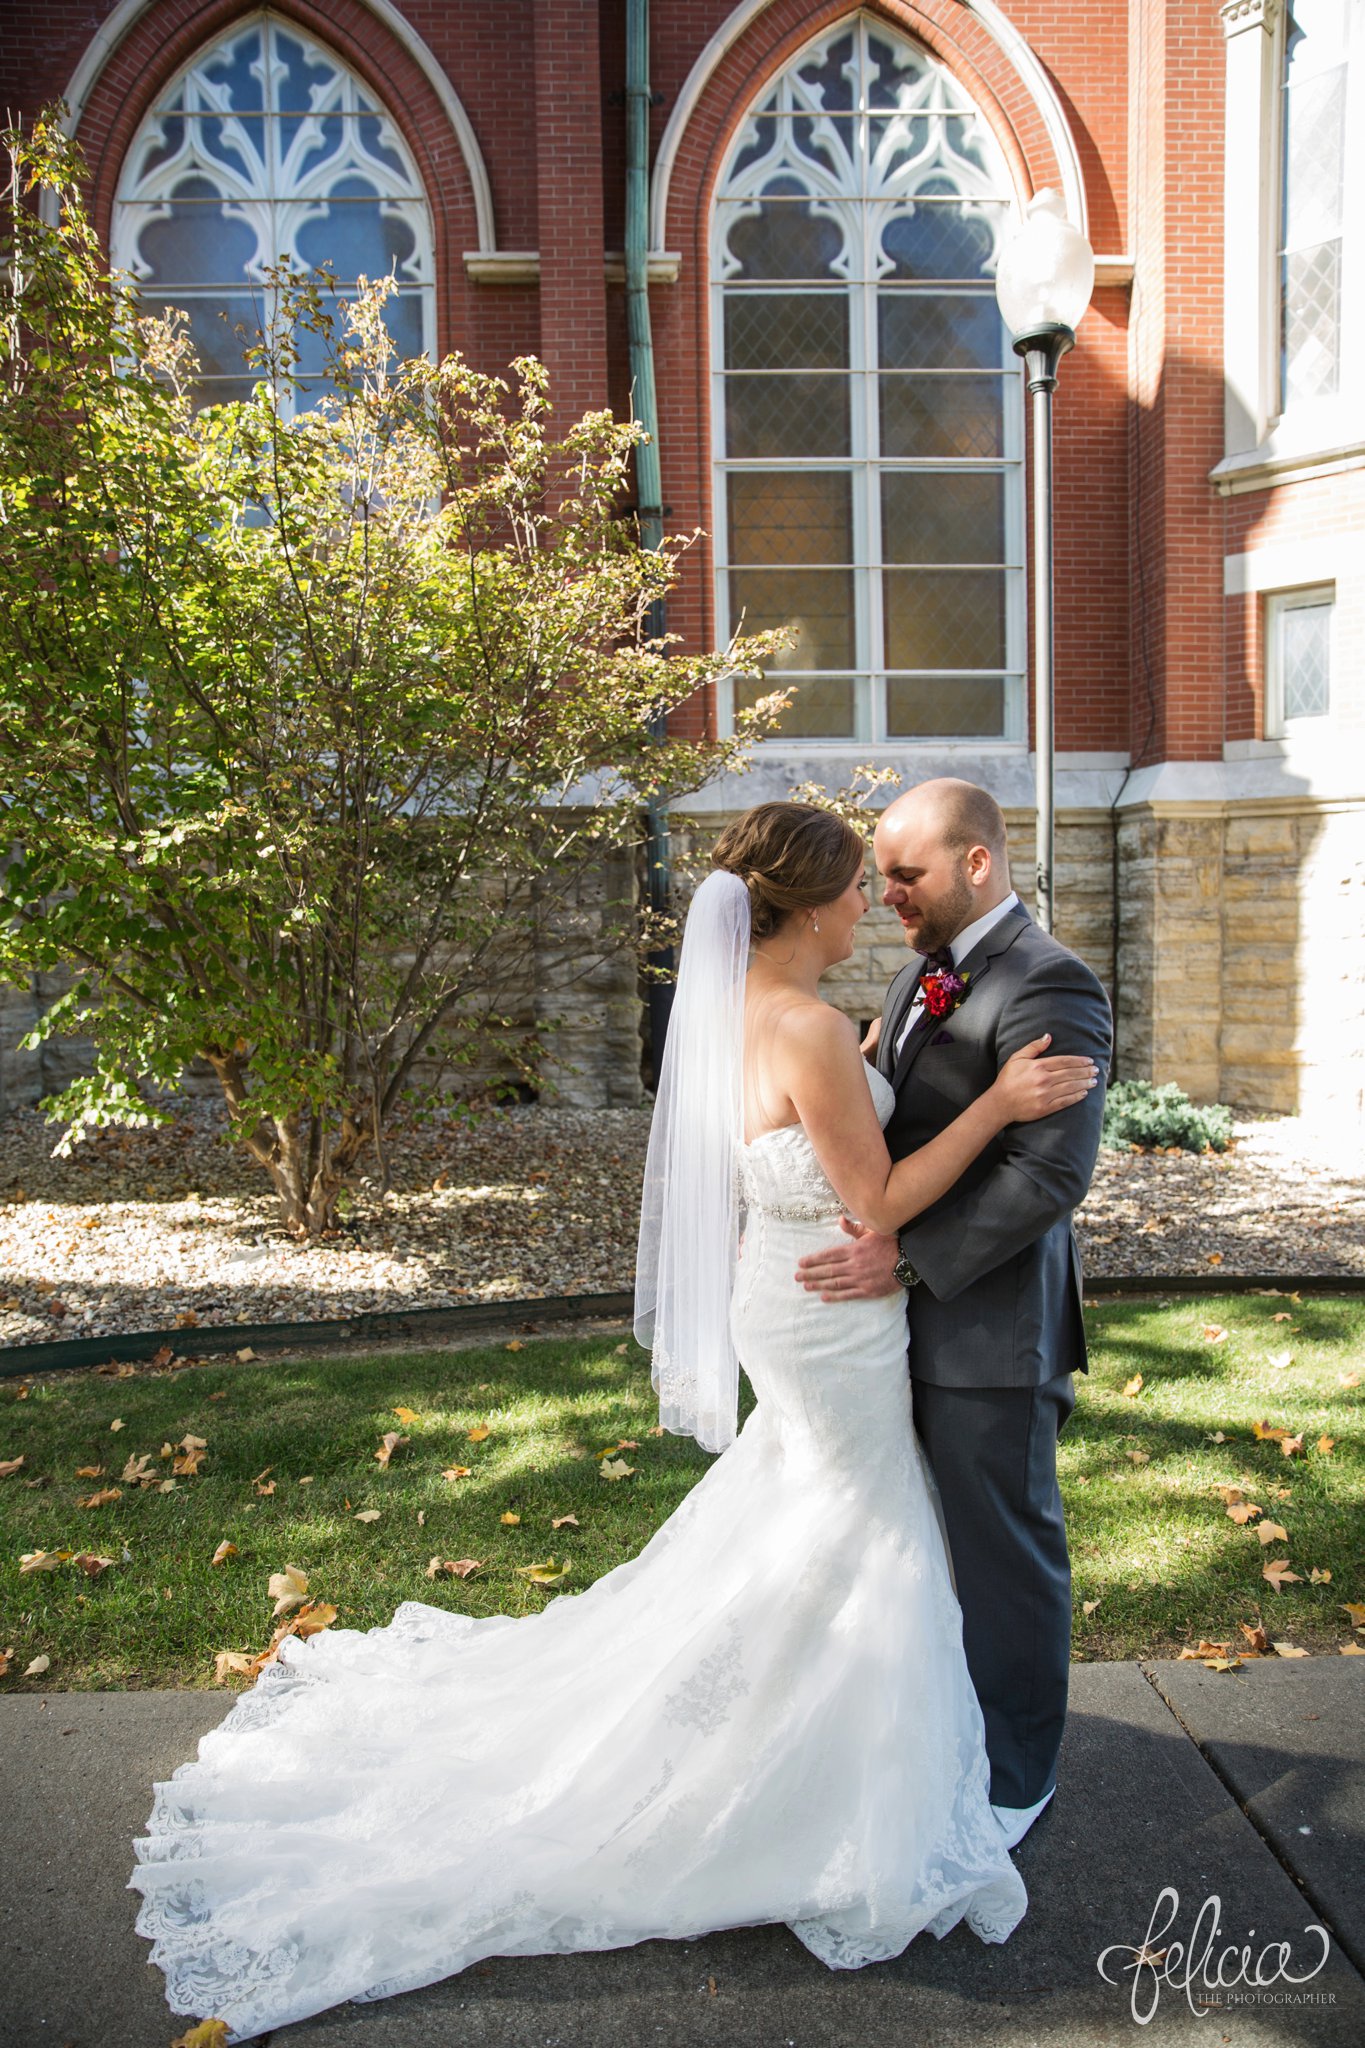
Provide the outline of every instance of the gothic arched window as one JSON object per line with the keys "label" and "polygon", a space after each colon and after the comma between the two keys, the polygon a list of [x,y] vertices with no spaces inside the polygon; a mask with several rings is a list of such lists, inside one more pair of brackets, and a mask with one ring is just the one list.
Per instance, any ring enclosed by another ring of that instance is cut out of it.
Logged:
{"label": "gothic arched window", "polygon": [[[112,260],[136,278],[147,310],[184,307],[203,368],[201,396],[207,402],[245,395],[253,383],[236,330],[270,326],[277,315],[263,273],[281,260],[306,270],[329,265],[342,302],[362,273],[372,278],[393,272],[400,290],[388,303],[389,327],[401,357],[435,352],[435,318],[431,222],[421,180],[399,129],[373,95],[336,57],[291,25],[264,13],[236,26],[200,53],[157,98],[126,154],[115,203]],[[323,382],[321,343],[301,333],[302,401]]]}
{"label": "gothic arched window", "polygon": [[780,682],[798,686],[782,735],[819,740],[1022,739],[1025,733],[1021,371],[994,303],[995,252],[1013,197],[1005,162],[986,123],[950,75],[918,47],[861,14],[809,44],[768,87],[737,133],[717,188],[711,235],[714,493],[720,633],[793,623],[797,643],[777,664]]}

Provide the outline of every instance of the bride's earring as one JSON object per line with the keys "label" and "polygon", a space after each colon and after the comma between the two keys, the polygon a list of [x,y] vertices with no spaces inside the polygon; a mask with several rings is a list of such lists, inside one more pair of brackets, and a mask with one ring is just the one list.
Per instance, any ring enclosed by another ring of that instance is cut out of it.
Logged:
{"label": "bride's earring", "polygon": [[818,934],[820,928],[818,921],[818,917],[812,916],[812,928],[814,933]]}

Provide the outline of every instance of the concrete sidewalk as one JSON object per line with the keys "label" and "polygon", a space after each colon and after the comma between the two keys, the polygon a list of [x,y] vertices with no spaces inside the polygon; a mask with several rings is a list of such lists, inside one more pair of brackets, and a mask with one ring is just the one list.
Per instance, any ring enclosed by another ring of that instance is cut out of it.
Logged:
{"label": "concrete sidewalk", "polygon": [[[1114,2042],[1357,2048],[1365,2039],[1365,1673],[1353,1658],[1254,1663],[1218,1676],[1193,1663],[1075,1665],[1057,1795],[1014,1856],[1030,1892],[1029,1913],[1006,1945],[986,1946],[961,1925],[941,1943],[923,1935],[897,1960],[853,1973],[829,1972],[780,1926],[595,1954],[489,1962],[421,1991],[369,2006],[345,2005],[269,2036],[273,2048],[913,2048],[955,2048],[967,2038],[991,2048],[1072,2048]],[[169,2012],[145,1941],[132,1931],[139,1895],[126,1888],[154,1779],[166,1778],[228,1710],[232,1696],[220,1691],[23,1695],[0,1698],[0,1845],[0,2042],[7,2048],[165,2048],[192,2023]],[[1252,1988],[1210,1991],[1199,1966],[1217,1913],[1208,1982],[1223,1951],[1250,1948]],[[1194,1945],[1194,1981],[1133,1971],[1133,1954],[1151,1934],[1154,1948]],[[1287,1971],[1255,1989],[1255,1963],[1269,1943],[1287,1943]],[[1096,1961],[1113,1944],[1106,1984]]]}

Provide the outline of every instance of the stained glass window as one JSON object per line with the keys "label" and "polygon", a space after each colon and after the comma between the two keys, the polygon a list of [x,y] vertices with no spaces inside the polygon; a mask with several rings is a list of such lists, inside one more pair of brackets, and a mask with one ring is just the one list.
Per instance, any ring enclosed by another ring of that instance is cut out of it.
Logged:
{"label": "stained glass window", "polygon": [[[115,206],[112,259],[137,279],[147,310],[183,307],[200,357],[204,403],[246,395],[253,377],[242,356],[243,341],[278,318],[264,272],[281,261],[303,270],[329,265],[341,304],[360,276],[394,275],[399,288],[387,308],[397,353],[405,357],[434,350],[434,301],[431,224],[424,190],[402,135],[380,102],[335,56],[294,27],[264,13],[238,24],[199,54],[168,86],[144,120],[125,158]],[[301,404],[324,382],[321,341],[301,334]]]}
{"label": "stained glass window", "polygon": [[[797,636],[771,677],[797,689],[782,736],[821,741],[1023,737],[1022,377],[994,302],[994,259],[1013,196],[1006,166],[988,126],[951,75],[917,46],[861,15],[808,45],[767,88],[740,128],[717,187],[712,227],[714,503],[720,629],[789,626]],[[734,684],[722,711],[744,701],[745,685]]]}

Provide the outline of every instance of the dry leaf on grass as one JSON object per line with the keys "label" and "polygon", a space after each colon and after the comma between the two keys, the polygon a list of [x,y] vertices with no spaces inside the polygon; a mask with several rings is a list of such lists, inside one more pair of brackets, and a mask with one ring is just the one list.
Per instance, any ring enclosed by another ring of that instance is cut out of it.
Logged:
{"label": "dry leaf on grass", "polygon": [[1227,1516],[1240,1526],[1244,1525],[1254,1516],[1261,1515],[1263,1511],[1258,1505],[1248,1502],[1240,1502],[1229,1505],[1226,1509]]}
{"label": "dry leaf on grass", "polygon": [[1260,1623],[1253,1625],[1239,1622],[1239,1627],[1246,1638],[1250,1649],[1258,1653],[1268,1653],[1270,1646],[1264,1627]]}
{"label": "dry leaf on grass", "polygon": [[525,1576],[536,1584],[549,1585],[559,1583],[570,1574],[572,1567],[571,1562],[566,1560],[562,1566],[557,1566],[555,1560],[552,1556],[546,1562],[515,1568],[520,1576]]}
{"label": "dry leaf on grass", "polygon": [[1144,1383],[1143,1375],[1139,1372],[1133,1375],[1124,1385],[1121,1391],[1124,1397],[1134,1397],[1139,1393]]}
{"label": "dry leaf on grass", "polygon": [[[18,1457],[11,1460],[0,1461],[0,1478],[11,1476],[21,1468],[26,1460],[22,1454]],[[84,1476],[97,1476],[97,1472],[91,1472]]]}
{"label": "dry leaf on grass", "polygon": [[1262,1575],[1277,1591],[1282,1590],[1283,1585],[1290,1582],[1301,1583],[1301,1577],[1290,1569],[1289,1559],[1270,1560],[1263,1568]]}
{"label": "dry leaf on grass", "polygon": [[238,1547],[230,1541],[224,1539],[217,1547],[211,1558],[211,1564],[215,1566],[225,1562],[227,1558],[238,1554]]}
{"label": "dry leaf on grass", "polygon": [[420,1413],[404,1406],[397,1406],[392,1411],[403,1424],[410,1424],[421,1420]]}
{"label": "dry leaf on grass", "polygon": [[275,1602],[272,1618],[277,1619],[303,1605],[306,1599],[308,1588],[308,1577],[300,1568],[287,1564],[284,1570],[270,1575],[267,1589],[268,1597]]}
{"label": "dry leaf on grass", "polygon": [[1201,1334],[1205,1341],[1212,1344],[1220,1344],[1228,1340],[1229,1333],[1226,1327],[1213,1323],[1206,1323],[1201,1326]]}
{"label": "dry leaf on grass", "polygon": [[395,1451],[409,1443],[409,1438],[396,1432],[388,1432],[383,1436],[380,1447],[374,1453],[375,1460],[382,1467],[388,1466]]}
{"label": "dry leaf on grass", "polygon": [[77,1500],[77,1506],[88,1509],[95,1509],[121,1498],[122,1487],[114,1486],[94,1492],[88,1496]]}
{"label": "dry leaf on grass", "polygon": [[1256,1533],[1259,1540],[1264,1546],[1274,1543],[1287,1543],[1289,1539],[1287,1530],[1281,1525],[1269,1520],[1264,1520],[1257,1526]]}
{"label": "dry leaf on grass", "polygon": [[635,1468],[631,1467],[622,1460],[607,1457],[599,1465],[599,1476],[606,1480],[617,1481],[633,1474]]}
{"label": "dry leaf on grass", "polygon": [[519,1513],[511,1511],[501,1513],[500,1520],[503,1525],[510,1526],[520,1525],[521,1517]]}
{"label": "dry leaf on grass", "polygon": [[577,1518],[572,1512],[562,1516],[552,1518],[552,1528],[557,1529],[565,1526],[580,1527]]}
{"label": "dry leaf on grass", "polygon": [[471,1427],[467,1432],[467,1439],[472,1442],[481,1442],[488,1438],[491,1433],[491,1427],[486,1424],[478,1424]]}
{"label": "dry leaf on grass", "polygon": [[40,1675],[48,1670],[51,1664],[51,1658],[48,1654],[43,1653],[31,1661],[26,1668],[24,1676]]}
{"label": "dry leaf on grass", "polygon": [[1365,1646],[1352,1640],[1344,1644],[1338,1646],[1339,1654],[1346,1655],[1365,1655]]}
{"label": "dry leaf on grass", "polygon": [[1304,1649],[1296,1647],[1286,1641],[1277,1641],[1272,1646],[1276,1653],[1283,1658],[1306,1658],[1311,1653]]}
{"label": "dry leaf on grass", "polygon": [[353,1517],[356,1521],[368,1524],[380,1518],[381,1510],[371,1508],[355,1512]]}
{"label": "dry leaf on grass", "polygon": [[448,1481],[454,1481],[471,1476],[472,1468],[458,1465],[443,1469],[441,1476]]}
{"label": "dry leaf on grass", "polygon": [[71,1561],[90,1577],[96,1577],[115,1562],[114,1558],[83,1552],[75,1555]]}

